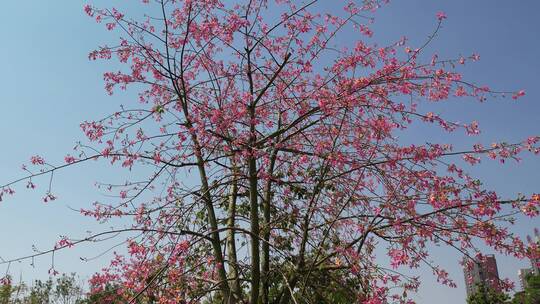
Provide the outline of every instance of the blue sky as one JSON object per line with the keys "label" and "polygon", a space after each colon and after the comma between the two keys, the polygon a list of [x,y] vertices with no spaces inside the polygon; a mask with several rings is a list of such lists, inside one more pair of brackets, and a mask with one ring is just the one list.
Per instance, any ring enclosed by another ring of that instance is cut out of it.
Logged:
{"label": "blue sky", "polygon": [[[99,118],[117,109],[119,104],[130,102],[131,94],[119,94],[109,98],[103,89],[102,73],[111,68],[108,63],[88,61],[87,55],[94,47],[114,40],[115,36],[85,16],[82,10],[84,1],[51,1],[29,0],[2,2],[0,36],[3,42],[0,48],[0,103],[1,107],[0,118],[0,183],[23,175],[20,165],[37,153],[54,163],[59,163],[81,137],[79,122]],[[409,37],[411,45],[420,45],[432,31],[436,23],[436,11],[445,11],[449,17],[427,52],[437,51],[441,58],[479,53],[482,60],[462,69],[466,78],[502,90],[526,89],[527,95],[518,101],[497,99],[480,104],[470,100],[452,100],[448,103],[433,105],[435,111],[443,113],[453,120],[467,121],[478,120],[483,132],[479,137],[452,136],[423,128],[413,128],[403,140],[424,142],[430,140],[450,142],[457,146],[481,141],[488,144],[496,140],[514,141],[540,133],[540,60],[540,21],[536,15],[540,8],[540,2],[532,0],[527,1],[457,0],[450,1],[394,0],[375,14],[374,40],[384,45],[405,36]],[[84,236],[87,230],[97,231],[107,229],[69,209],[80,209],[103,197],[93,186],[94,181],[110,181],[123,178],[112,175],[105,165],[91,164],[61,172],[55,176],[53,188],[61,199],[47,205],[41,202],[41,191],[31,192],[21,188],[13,199],[0,203],[0,256],[6,259],[32,253],[32,244],[39,249],[49,248],[67,230],[73,236]],[[540,192],[540,157],[525,157],[523,162],[502,165],[487,162],[469,169],[488,186],[509,197],[517,193]],[[425,279],[424,284],[416,298],[419,303],[465,303],[462,273],[457,263],[458,256],[445,249],[434,249],[435,257],[445,265],[458,284],[457,290],[438,286],[427,269],[419,269]],[[83,278],[107,263],[107,256],[88,262],[81,262],[78,257],[96,255],[114,243],[95,245],[87,245],[56,256],[56,266],[62,272],[79,272]],[[27,280],[46,277],[51,257],[35,260],[35,269],[26,262],[11,265],[11,273]],[[517,268],[526,266],[527,262],[497,256],[500,275],[516,279]],[[525,220],[514,228],[517,233],[525,235],[540,225],[539,219]],[[125,1],[92,1],[98,6],[118,4]],[[42,190],[47,180],[41,180]],[[0,267],[0,275],[6,269]]]}

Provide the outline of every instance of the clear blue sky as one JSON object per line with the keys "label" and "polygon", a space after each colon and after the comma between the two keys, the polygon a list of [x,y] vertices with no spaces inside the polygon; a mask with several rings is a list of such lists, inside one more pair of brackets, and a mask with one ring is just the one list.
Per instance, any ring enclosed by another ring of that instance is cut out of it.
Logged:
{"label": "clear blue sky", "polygon": [[[0,48],[0,135],[0,182],[11,180],[21,175],[20,165],[35,154],[43,155],[49,161],[59,163],[82,135],[77,125],[85,119],[96,119],[117,109],[120,103],[130,103],[131,95],[107,96],[103,89],[102,72],[113,67],[104,62],[89,62],[86,54],[96,46],[110,41],[115,37],[85,16],[82,10],[83,1],[28,1],[5,1],[0,12],[0,37],[2,41]],[[457,146],[480,141],[488,144],[495,140],[515,141],[531,135],[540,135],[540,59],[540,21],[537,17],[540,2],[533,0],[526,1],[460,0],[447,1],[395,0],[377,12],[373,40],[383,44],[397,40],[404,35],[409,37],[412,45],[419,45],[434,28],[436,11],[445,11],[449,17],[428,51],[437,51],[440,57],[454,57],[478,52],[482,60],[462,70],[467,78],[503,90],[526,89],[527,95],[518,102],[498,99],[479,104],[471,100],[459,100],[437,105],[435,111],[443,113],[450,119],[463,121],[478,120],[483,132],[480,137],[466,138],[424,129],[413,129],[404,140],[421,142],[432,140],[451,142]],[[123,177],[112,176],[106,166],[90,165],[57,173],[53,187],[61,199],[46,205],[40,199],[42,192],[30,192],[20,188],[16,197],[0,204],[0,257],[9,258],[31,253],[33,244],[40,249],[49,248],[59,236],[68,232],[73,236],[83,236],[87,230],[96,231],[106,229],[70,210],[68,206],[79,209],[103,196],[93,188],[93,181],[114,181]],[[522,163],[502,165],[486,162],[469,170],[485,181],[486,186],[509,196],[516,193],[540,192],[540,157],[526,157]],[[438,286],[427,269],[421,269],[425,282],[416,298],[418,303],[463,304],[465,295],[461,270],[457,263],[458,256],[445,249],[435,249],[436,258],[444,264],[458,284],[457,290]],[[88,263],[80,262],[79,257],[97,255],[111,243],[96,246],[88,245],[57,255],[57,268],[64,272],[79,272],[83,278],[107,263],[107,256]],[[26,262],[11,266],[11,273],[27,279],[46,277],[51,260],[47,257],[35,261],[35,269]],[[515,280],[517,269],[528,264],[509,258],[497,257],[500,274]],[[539,220],[525,220],[515,227],[516,232],[525,235],[540,225]],[[118,4],[125,1],[92,1],[98,6]],[[41,180],[42,191],[46,181]]]}

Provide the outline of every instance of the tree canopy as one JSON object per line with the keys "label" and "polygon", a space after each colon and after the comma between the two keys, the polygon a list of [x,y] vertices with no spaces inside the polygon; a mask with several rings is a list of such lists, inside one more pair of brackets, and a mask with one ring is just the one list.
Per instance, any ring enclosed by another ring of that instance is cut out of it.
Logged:
{"label": "tree canopy", "polygon": [[515,294],[512,301],[513,304],[535,304],[540,303],[540,274],[531,274],[526,277],[526,282],[527,282],[526,286],[524,290]]}
{"label": "tree canopy", "polygon": [[[139,3],[146,16],[136,20],[121,10],[85,6],[86,14],[119,35],[118,44],[102,46],[88,55],[91,60],[112,60],[123,69],[104,73],[105,89],[110,94],[127,89],[138,92],[138,98],[105,118],[80,123],[88,140],[77,145],[75,151],[65,157],[65,164],[53,165],[39,155],[32,156],[24,178],[1,185],[0,197],[13,194],[17,183],[26,183],[32,190],[36,179],[68,167],[91,161],[103,161],[128,172],[150,172],[143,180],[138,177],[120,184],[98,184],[99,188],[109,191],[112,196],[80,211],[103,222],[116,218],[129,219],[130,224],[80,239],[62,238],[53,249],[35,255],[42,255],[111,236],[125,236],[127,254],[116,254],[108,267],[91,278],[92,293],[100,296],[114,290],[116,300],[126,303],[366,303],[407,303],[420,284],[420,277],[404,275],[399,270],[427,265],[441,284],[456,286],[430,253],[430,245],[442,245],[473,258],[482,258],[477,241],[481,241],[498,253],[523,258],[538,254],[508,229],[517,213],[532,217],[539,215],[540,195],[505,197],[483,186],[480,180],[467,173],[466,167],[487,159],[505,162],[519,159],[523,153],[539,154],[537,135],[509,142],[478,144],[460,151],[445,142],[405,143],[397,136],[414,125],[470,136],[479,134],[478,122],[459,123],[448,120],[439,114],[424,110],[424,105],[461,97],[482,102],[498,96],[516,99],[526,94],[521,90],[499,92],[473,82],[458,73],[456,67],[478,61],[478,54],[445,59],[425,48],[437,36],[446,16],[442,11],[433,17],[433,33],[420,45],[410,45],[406,38],[382,45],[371,42],[371,14],[387,1],[345,1],[337,7],[322,6],[323,1],[255,0],[247,1],[191,0],[144,0]],[[42,198],[46,202],[57,199],[50,186]]]}

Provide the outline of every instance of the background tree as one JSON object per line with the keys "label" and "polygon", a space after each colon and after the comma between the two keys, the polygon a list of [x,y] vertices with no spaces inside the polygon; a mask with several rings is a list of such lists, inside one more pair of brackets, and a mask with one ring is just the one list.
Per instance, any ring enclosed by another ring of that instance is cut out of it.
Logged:
{"label": "background tree", "polygon": [[[110,29],[123,32],[118,45],[102,47],[90,54],[90,59],[117,59],[126,69],[105,74],[106,89],[111,95],[115,89],[139,89],[139,100],[101,120],[82,122],[81,127],[91,143],[78,144],[75,156],[67,154],[64,165],[50,165],[40,155],[33,156],[25,178],[3,185],[2,195],[13,194],[13,184],[25,181],[30,189],[38,177],[90,160],[107,160],[128,170],[149,173],[147,178],[99,186],[117,196],[80,212],[104,222],[119,217],[131,219],[131,225],[79,239],[62,238],[54,249],[36,254],[43,255],[79,244],[121,234],[126,236],[127,255],[116,254],[109,267],[91,278],[92,293],[102,294],[115,285],[118,301],[133,303],[196,303],[205,301],[232,303],[266,303],[353,302],[372,303],[405,302],[420,283],[419,278],[404,275],[399,270],[427,264],[442,284],[455,285],[429,254],[429,245],[443,245],[475,258],[481,258],[476,241],[482,241],[497,252],[523,258],[531,254],[524,242],[507,228],[518,214],[537,217],[540,196],[503,198],[464,171],[465,162],[475,166],[483,156],[503,162],[518,158],[523,151],[539,153],[537,136],[510,143],[477,144],[466,150],[457,150],[445,143],[406,144],[396,136],[413,124],[473,135],[480,133],[476,122],[456,123],[423,109],[423,104],[443,101],[452,96],[483,100],[508,93],[516,100],[524,91],[499,92],[467,82],[453,67],[478,60],[478,54],[450,59],[423,53],[447,16],[439,12],[433,34],[419,47],[409,46],[406,39],[383,46],[369,43],[371,12],[382,4],[377,1],[348,1],[337,7],[324,7],[321,1],[203,1],[143,0],[146,17],[135,21],[116,9],[85,8],[86,13]],[[49,186],[42,200],[49,201],[56,199]]]}
{"label": "background tree", "polygon": [[532,275],[531,274],[526,277],[527,285],[525,289],[521,292],[515,294],[513,298],[512,303],[521,304],[535,304],[540,303],[540,274]]}
{"label": "background tree", "polygon": [[46,304],[51,302],[52,300],[53,280],[50,278],[44,282],[40,280],[36,280],[31,288],[29,288],[28,295],[22,299],[23,304],[25,302],[32,304]]}
{"label": "background tree", "polygon": [[488,287],[484,284],[478,284],[476,292],[467,298],[467,304],[503,304],[510,303],[510,297],[505,293],[490,287]]}
{"label": "background tree", "polygon": [[12,286],[12,281],[10,276],[5,276],[2,280],[0,287],[0,304],[9,304],[11,299],[12,299],[14,292],[15,294],[15,289],[13,285]]}
{"label": "background tree", "polygon": [[45,281],[35,280],[31,286],[29,286],[23,282],[16,284],[9,282],[5,282],[0,288],[0,303],[5,304],[82,304],[84,295],[82,287],[77,281],[74,273],[69,275],[64,274],[54,279],[50,278]]}
{"label": "background tree", "polygon": [[100,292],[95,292],[96,288],[92,288],[94,292],[87,294],[80,302],[80,304],[123,304],[122,300],[117,296],[117,291],[120,287],[110,284],[105,284],[105,285]]}

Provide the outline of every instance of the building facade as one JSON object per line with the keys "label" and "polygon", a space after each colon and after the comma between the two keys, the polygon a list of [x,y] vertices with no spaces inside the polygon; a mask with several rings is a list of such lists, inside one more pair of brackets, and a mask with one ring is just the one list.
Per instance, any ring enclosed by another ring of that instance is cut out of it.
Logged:
{"label": "building facade", "polygon": [[[468,297],[474,294],[478,290],[478,285],[483,284],[489,288],[498,289],[500,288],[499,283],[500,280],[499,277],[496,259],[494,255],[490,254],[491,255],[487,255],[481,260],[475,261],[467,260],[465,261],[469,263],[464,263],[464,273],[467,296]],[[465,265],[472,264],[472,267],[470,268]]]}
{"label": "building facade", "polygon": [[[530,261],[532,266],[531,270],[532,269],[533,274],[537,275],[540,274],[540,257],[536,257],[538,258],[531,258]],[[535,242],[537,246],[540,246],[540,234],[537,228],[534,231],[535,236],[534,237],[534,244]]]}
{"label": "building facade", "polygon": [[530,268],[523,268],[525,269],[521,269],[518,271],[519,283],[520,281],[521,290],[524,290],[526,287],[527,289],[527,276],[534,273],[534,270]]}
{"label": "building facade", "polygon": [[[527,286],[527,276],[532,275],[540,275],[540,258],[534,257],[533,254],[531,259],[530,257],[531,268],[520,269],[518,272],[519,282],[520,280],[521,289],[524,290]],[[533,245],[537,245],[532,247],[538,249],[540,245],[540,234],[538,229],[534,229],[534,238],[529,236],[527,238],[528,242]]]}

